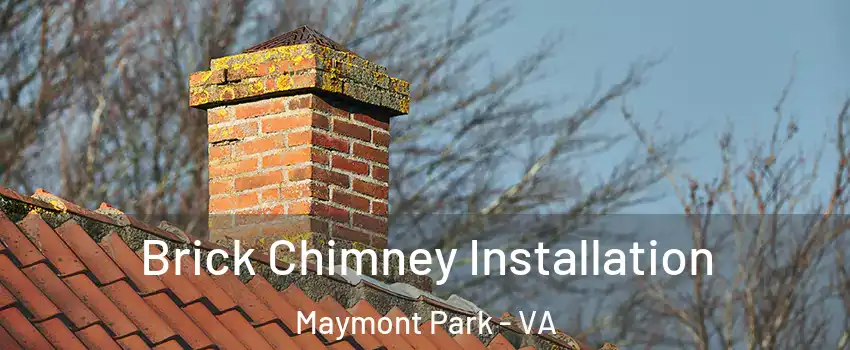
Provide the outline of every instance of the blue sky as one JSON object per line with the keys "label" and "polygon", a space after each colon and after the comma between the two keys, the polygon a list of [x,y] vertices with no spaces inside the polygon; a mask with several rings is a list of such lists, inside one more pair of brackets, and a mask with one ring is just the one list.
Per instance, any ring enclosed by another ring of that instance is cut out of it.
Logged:
{"label": "blue sky", "polygon": [[[651,123],[660,115],[665,134],[699,129],[701,135],[689,143],[685,154],[703,159],[701,152],[715,148],[715,138],[728,121],[735,123],[738,137],[747,138],[767,135],[775,116],[771,109],[789,78],[796,53],[796,82],[786,103],[786,114],[798,118],[801,126],[800,146],[811,148],[820,145],[844,98],[850,95],[850,24],[846,19],[850,6],[849,1],[747,0],[680,1],[668,0],[615,1],[611,0],[527,0],[517,4],[516,21],[500,32],[489,47],[496,65],[506,62],[526,45],[529,50],[538,42],[527,39],[543,33],[563,32],[565,38],[548,80],[543,84],[547,90],[568,92],[580,100],[588,95],[598,72],[607,80],[617,79],[627,66],[637,59],[667,54],[665,62],[652,71],[646,86],[628,100],[638,116]],[[716,167],[714,154],[708,154],[708,162],[690,163],[688,169],[696,173],[707,173]],[[665,201],[639,210],[643,212],[675,212],[675,202]]]}

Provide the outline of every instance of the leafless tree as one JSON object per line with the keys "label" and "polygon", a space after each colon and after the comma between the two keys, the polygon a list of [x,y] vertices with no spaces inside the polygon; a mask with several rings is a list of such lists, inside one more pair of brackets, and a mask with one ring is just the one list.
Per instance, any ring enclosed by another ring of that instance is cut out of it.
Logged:
{"label": "leafless tree", "polygon": [[[393,121],[391,159],[391,220],[402,228],[439,226],[440,230],[393,229],[391,244],[399,247],[458,248],[474,239],[508,249],[541,241],[554,245],[576,238],[571,233],[595,218],[649,199],[646,191],[663,177],[658,165],[673,161],[678,140],[656,143],[651,154],[608,155],[613,169],[610,174],[586,174],[587,163],[626,142],[627,129],[619,133],[598,126],[614,116],[609,108],[641,85],[643,76],[654,63],[636,64],[629,73],[609,86],[588,87],[587,99],[569,100],[536,88],[544,79],[560,39],[540,36],[540,45],[496,71],[485,44],[511,19],[513,2],[501,0],[392,2],[379,0],[341,1],[279,1],[249,0],[189,2],[174,0],[95,1],[5,0],[0,8],[0,104],[0,184],[31,193],[38,185],[79,204],[94,207],[103,201],[148,221],[164,217],[194,233],[204,232],[207,220],[206,119],[201,112],[188,109],[186,81],[190,72],[206,69],[210,58],[234,54],[255,43],[306,23],[412,83],[412,113]],[[531,300],[551,291],[575,286],[574,281],[548,279],[549,289],[536,287],[533,282],[508,278],[456,278],[444,292],[461,291],[486,307],[520,296]],[[527,219],[554,213],[561,214],[557,223]],[[496,295],[490,292],[497,289],[509,291]],[[432,213],[464,214],[437,216]]]}
{"label": "leafless tree", "polygon": [[[850,223],[846,216],[848,177],[847,158],[850,153],[847,143],[850,98],[838,110],[831,136],[832,147],[819,153],[810,149],[795,150],[795,138],[799,130],[798,122],[784,115],[783,105],[791,86],[789,81],[774,108],[776,119],[768,138],[743,150],[730,128],[718,138],[722,167],[717,174],[690,174],[681,167],[664,164],[662,168],[682,206],[682,218],[689,228],[691,248],[711,250],[714,256],[714,273],[708,277],[703,264],[696,276],[635,278],[631,285],[622,287],[629,292],[629,297],[618,301],[598,323],[604,323],[606,327],[590,331],[617,340],[619,345],[631,348],[748,349],[849,349],[848,264],[845,253]],[[651,147],[650,132],[639,124],[627,108],[621,111],[647,149]]]}

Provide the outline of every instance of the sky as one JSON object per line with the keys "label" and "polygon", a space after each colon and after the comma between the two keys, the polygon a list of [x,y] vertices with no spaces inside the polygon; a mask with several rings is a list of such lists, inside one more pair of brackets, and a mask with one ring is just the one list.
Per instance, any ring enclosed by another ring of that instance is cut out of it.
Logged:
{"label": "sky", "polygon": [[[717,170],[716,154],[705,155],[706,150],[716,149],[716,137],[729,122],[734,123],[737,135],[744,139],[767,136],[776,117],[772,109],[793,71],[795,82],[785,106],[786,115],[796,117],[800,125],[799,145],[805,149],[813,149],[827,141],[824,137],[850,90],[850,25],[846,18],[850,11],[850,2],[839,0],[806,1],[790,0],[723,0],[701,1],[663,0],[526,0],[517,4],[515,21],[502,30],[488,47],[496,64],[504,64],[539,43],[528,38],[540,37],[540,33],[563,33],[564,41],[556,50],[555,68],[543,86],[546,90],[563,91],[584,98],[591,92],[597,74],[610,81],[619,78],[631,62],[644,58],[666,57],[664,62],[650,72],[647,84],[628,99],[636,115],[649,123],[660,120],[664,133],[673,134],[696,129],[699,133],[684,149],[685,155],[701,160],[687,164],[687,169],[695,173],[710,174]],[[670,199],[639,208],[638,212],[674,212],[678,209],[675,200]]]}

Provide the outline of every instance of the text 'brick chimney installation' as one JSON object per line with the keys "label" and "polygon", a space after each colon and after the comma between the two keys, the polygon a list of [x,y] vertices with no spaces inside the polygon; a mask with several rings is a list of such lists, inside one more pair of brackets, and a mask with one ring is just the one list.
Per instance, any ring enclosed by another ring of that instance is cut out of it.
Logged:
{"label": "text 'brick chimney installation'", "polygon": [[387,245],[389,118],[408,113],[409,87],[407,82],[389,76],[384,68],[355,55],[339,44],[306,27],[302,27],[258,45],[241,54],[213,59],[210,70],[190,75],[190,105],[207,111],[209,127],[210,235],[212,241],[241,240],[244,244],[263,250],[278,238],[293,241],[305,239],[319,246],[331,238],[348,245],[381,249]]}

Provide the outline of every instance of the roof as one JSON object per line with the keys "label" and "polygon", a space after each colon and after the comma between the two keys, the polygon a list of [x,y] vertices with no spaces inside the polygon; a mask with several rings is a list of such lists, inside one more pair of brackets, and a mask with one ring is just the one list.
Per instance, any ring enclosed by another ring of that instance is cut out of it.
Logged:
{"label": "roof", "polygon": [[[308,328],[299,333],[297,311],[316,311],[317,316],[401,317],[416,312],[444,311],[450,315],[471,315],[480,309],[472,303],[456,296],[444,299],[405,284],[386,284],[368,277],[301,275],[282,276],[265,274],[268,256],[258,256],[253,262],[259,273],[254,276],[238,276],[228,273],[218,276],[205,273],[175,275],[173,266],[162,276],[144,275],[141,246],[144,239],[160,239],[175,247],[187,247],[197,238],[163,222],[155,228],[104,204],[97,210],[87,210],[41,190],[28,197],[0,186],[0,348],[48,349],[60,344],[63,348],[134,349],[194,349],[209,348],[232,349],[531,349],[585,349],[563,333],[552,335],[523,335],[517,325],[499,327],[500,317],[493,318],[495,334],[470,334],[451,336],[438,326],[437,333],[374,335],[344,333],[340,341],[334,332],[313,332]],[[203,240],[200,246],[207,251],[219,247]],[[184,271],[193,262],[183,259]]]}
{"label": "roof", "polygon": [[351,52],[347,48],[313,29],[307,26],[302,26],[270,39],[245,50],[245,53],[254,52],[277,47],[311,43],[330,48],[338,51]]}

